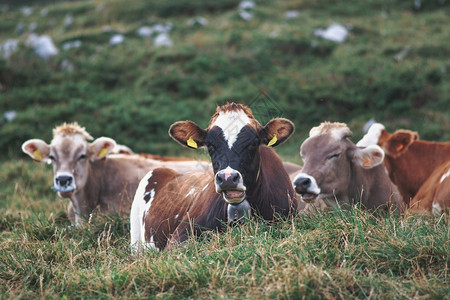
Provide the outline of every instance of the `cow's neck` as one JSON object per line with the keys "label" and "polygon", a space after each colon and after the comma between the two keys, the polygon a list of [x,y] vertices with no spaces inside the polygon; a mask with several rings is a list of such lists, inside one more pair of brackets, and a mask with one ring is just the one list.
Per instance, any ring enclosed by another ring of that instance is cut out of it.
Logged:
{"label": "cow's neck", "polygon": [[273,218],[274,212],[284,215],[288,215],[292,209],[296,209],[295,195],[289,177],[286,172],[278,155],[270,148],[262,145],[259,149],[260,158],[258,161],[259,168],[257,170],[254,183],[249,190],[253,192],[247,196],[250,203],[261,215],[265,219],[269,220]]}
{"label": "cow's neck", "polygon": [[99,204],[100,184],[101,179],[95,171],[96,168],[91,166],[89,163],[88,174],[88,178],[85,185],[82,189],[78,189],[74,194],[71,199],[75,212],[78,216],[78,218],[83,217],[88,217],[97,206]]}

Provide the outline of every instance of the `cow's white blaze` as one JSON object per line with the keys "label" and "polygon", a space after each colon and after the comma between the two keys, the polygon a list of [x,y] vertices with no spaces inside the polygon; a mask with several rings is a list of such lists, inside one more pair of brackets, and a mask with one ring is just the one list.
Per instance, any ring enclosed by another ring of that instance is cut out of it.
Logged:
{"label": "cow's white blaze", "polygon": [[233,145],[236,140],[238,135],[244,126],[250,124],[250,119],[244,111],[240,110],[238,111],[232,111],[220,112],[212,127],[217,126],[223,130],[224,137],[227,142],[230,149],[231,149]]}

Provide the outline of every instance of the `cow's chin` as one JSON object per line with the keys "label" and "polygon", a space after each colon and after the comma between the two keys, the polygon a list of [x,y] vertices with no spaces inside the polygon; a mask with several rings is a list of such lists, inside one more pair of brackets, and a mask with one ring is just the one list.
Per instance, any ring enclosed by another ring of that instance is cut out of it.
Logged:
{"label": "cow's chin", "polygon": [[238,204],[242,202],[245,199],[246,195],[245,191],[239,190],[228,190],[222,192],[222,195],[225,201],[230,204]]}
{"label": "cow's chin", "polygon": [[301,198],[304,202],[308,203],[312,203],[313,202],[317,199],[318,195],[319,194],[309,193],[301,193]]}

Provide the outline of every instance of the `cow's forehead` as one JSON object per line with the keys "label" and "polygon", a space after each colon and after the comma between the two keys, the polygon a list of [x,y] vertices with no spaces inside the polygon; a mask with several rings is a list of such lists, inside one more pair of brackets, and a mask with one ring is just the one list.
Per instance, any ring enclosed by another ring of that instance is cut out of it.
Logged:
{"label": "cow's forehead", "polygon": [[328,134],[323,134],[310,137],[305,140],[302,144],[300,154],[303,156],[307,155],[320,156],[327,155],[331,152],[337,151],[342,149],[347,146],[343,139],[338,139],[335,135],[331,133],[326,133]]}
{"label": "cow's forehead", "polygon": [[245,111],[241,109],[234,110],[220,111],[213,118],[209,127],[210,130],[215,127],[219,128],[222,132],[224,138],[227,143],[229,148],[231,149],[236,141],[240,132],[241,132],[244,127],[252,127],[256,129],[257,125],[258,125],[254,118]]}
{"label": "cow's forehead", "polygon": [[55,135],[51,143],[51,147],[53,151],[60,153],[64,153],[69,154],[75,151],[86,150],[88,147],[88,143],[85,138],[82,134],[74,134],[70,135]]}

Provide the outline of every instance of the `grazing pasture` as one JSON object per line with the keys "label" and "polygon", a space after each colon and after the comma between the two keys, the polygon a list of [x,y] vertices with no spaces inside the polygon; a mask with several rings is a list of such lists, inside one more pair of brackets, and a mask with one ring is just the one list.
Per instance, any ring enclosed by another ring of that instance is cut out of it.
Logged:
{"label": "grazing pasture", "polygon": [[[137,257],[130,255],[129,219],[114,215],[106,216],[95,213],[79,227],[72,226],[66,211],[68,200],[59,198],[50,190],[53,174],[50,166],[33,162],[19,149],[23,142],[35,137],[51,141],[51,129],[64,122],[80,122],[94,137],[109,136],[136,151],[163,155],[207,158],[206,153],[190,151],[176,145],[167,134],[169,125],[179,120],[194,120],[205,127],[216,106],[232,100],[247,104],[263,124],[275,116],[292,120],[297,128],[294,134],[277,152],[284,160],[301,164],[298,148],[307,137],[310,128],[323,121],[345,122],[354,133],[352,141],[358,141],[363,135],[362,127],[370,117],[384,124],[389,132],[403,128],[418,132],[423,140],[450,141],[450,45],[450,1],[381,0],[377,1],[263,0],[242,5],[236,0],[210,1],[184,0],[162,1],[87,0],[71,1],[4,0],[0,2],[0,298],[161,298],[230,299],[287,298],[326,299],[450,299],[449,259],[450,228],[448,215],[384,215],[376,217],[359,208],[312,213],[269,224],[259,218],[217,234],[213,230],[197,238],[190,238],[175,249],[160,253],[149,251]],[[335,29],[341,37],[329,39]]]}
{"label": "grazing pasture", "polygon": [[30,298],[45,297],[88,298],[92,297],[113,298],[159,297],[166,298],[318,298],[348,299],[355,298],[445,299],[450,294],[449,261],[450,232],[448,216],[401,217],[395,216],[372,217],[365,211],[359,209],[322,213],[316,213],[282,221],[275,225],[269,225],[261,220],[255,220],[238,227],[230,228],[221,233],[209,232],[201,238],[191,239],[171,251],[161,252],[149,251],[138,257],[133,257],[129,250],[129,221],[116,216],[94,216],[80,227],[72,227],[65,214],[66,203],[48,191],[42,191],[36,181],[47,184],[52,177],[51,170],[39,164],[21,160],[3,164],[0,173],[1,181],[8,187],[1,190],[0,251],[0,294],[5,298]]}

